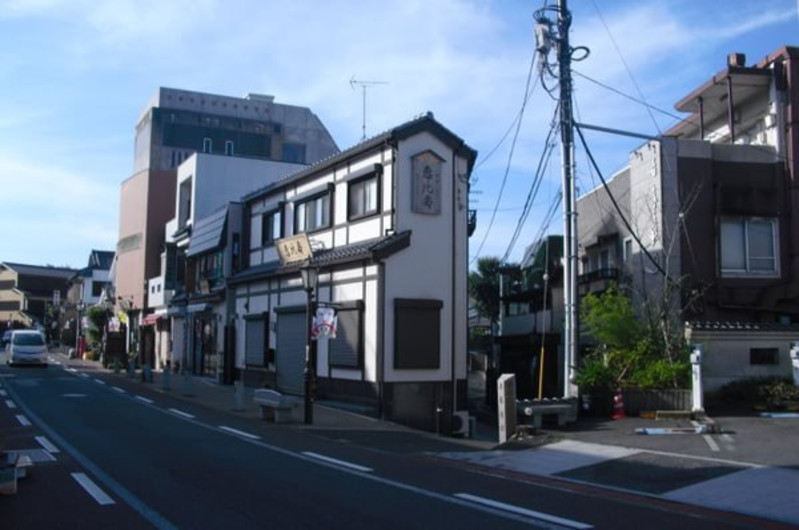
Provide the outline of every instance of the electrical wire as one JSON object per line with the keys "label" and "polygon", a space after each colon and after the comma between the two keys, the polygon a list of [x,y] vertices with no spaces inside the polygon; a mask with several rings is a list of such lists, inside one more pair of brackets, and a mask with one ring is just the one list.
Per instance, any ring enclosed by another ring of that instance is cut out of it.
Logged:
{"label": "electrical wire", "polygon": [[536,62],[537,53],[534,53],[530,64],[525,89],[525,93],[520,111],[520,117],[517,121],[516,128],[511,145],[511,147],[502,181],[492,214],[482,240],[474,256],[469,263],[471,265],[477,260],[492,228],[507,181],[510,170],[512,160],[522,123],[522,117],[525,111],[531,90],[531,83]]}
{"label": "electrical wire", "polygon": [[537,165],[536,171],[526,198],[525,204],[507,248],[501,260],[503,263],[507,260],[514,247],[517,242],[523,227],[528,217],[543,180],[544,170],[547,166],[550,158],[555,146],[553,139],[554,133],[558,127],[558,123],[557,119],[559,108],[556,104],[551,122],[549,131],[546,137],[543,149]]}
{"label": "electrical wire", "polygon": [[667,282],[672,282],[667,272],[663,269],[661,265],[651,254],[635,232],[619,206],[615,198],[611,192],[585,140],[580,126],[575,123],[575,128],[588,157],[601,181],[603,186],[607,193],[614,207],[628,231],[638,244],[642,251],[655,267],[661,275],[665,278]]}

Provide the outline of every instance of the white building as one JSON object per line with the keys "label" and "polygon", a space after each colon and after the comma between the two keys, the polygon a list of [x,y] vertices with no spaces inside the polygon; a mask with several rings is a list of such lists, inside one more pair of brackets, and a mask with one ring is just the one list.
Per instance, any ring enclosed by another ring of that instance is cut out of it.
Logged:
{"label": "white building", "polygon": [[306,233],[314,252],[308,265],[320,271],[316,297],[319,304],[338,310],[338,338],[318,340],[313,364],[317,379],[316,397],[354,402],[377,408],[383,416],[415,427],[445,433],[466,429],[467,356],[468,182],[477,153],[429,114],[399,126],[244,198],[245,233],[244,254],[247,266],[228,281],[234,304],[235,346],[235,374],[251,386],[267,386],[289,394],[304,394],[303,379],[306,337],[306,296],[297,266],[281,265],[276,242],[289,236]]}

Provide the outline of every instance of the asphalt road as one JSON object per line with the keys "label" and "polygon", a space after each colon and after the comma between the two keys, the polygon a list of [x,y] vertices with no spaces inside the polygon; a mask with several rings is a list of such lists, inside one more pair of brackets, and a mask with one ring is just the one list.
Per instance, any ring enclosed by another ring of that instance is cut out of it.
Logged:
{"label": "asphalt road", "polygon": [[0,498],[0,527],[7,528],[377,528],[709,528],[737,528],[745,525],[715,513],[641,497],[604,492],[598,489],[486,472],[432,457],[429,438],[381,440],[385,433],[353,433],[307,429],[287,429],[193,405],[167,395],[147,393],[145,388],[118,378],[61,367],[14,369],[0,367],[5,406],[0,406],[0,441],[6,449],[38,449],[40,457],[54,459],[38,462],[15,495]]}

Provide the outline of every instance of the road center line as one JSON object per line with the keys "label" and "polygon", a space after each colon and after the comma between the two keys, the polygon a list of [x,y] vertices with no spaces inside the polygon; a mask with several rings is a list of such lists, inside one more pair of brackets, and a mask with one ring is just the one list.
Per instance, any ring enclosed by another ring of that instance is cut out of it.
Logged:
{"label": "road center line", "polygon": [[23,415],[16,415],[16,418],[21,425],[24,426],[30,426],[32,425],[30,421]]}
{"label": "road center line", "polygon": [[61,451],[57,447],[44,436],[36,436],[35,439],[47,452],[52,453],[58,453]]}
{"label": "road center line", "polygon": [[119,393],[125,393],[127,392],[123,389],[119,387],[114,386],[110,388],[114,389],[113,390]]}
{"label": "road center line", "polygon": [[79,376],[83,378],[89,378],[90,376],[88,374],[84,373],[80,372],[82,373],[78,373]]}
{"label": "road center line", "polygon": [[90,495],[101,505],[110,505],[115,504],[115,501],[100,488],[84,473],[72,473],[71,475],[84,489]]}
{"label": "road center line", "polygon": [[310,457],[316,459],[321,460],[325,462],[330,463],[350,469],[362,472],[372,472],[373,469],[348,462],[336,459],[312,452],[303,452],[302,454]]}
{"label": "road center line", "polygon": [[254,440],[259,440],[260,436],[249,433],[225,426],[218,426],[219,429],[233,434]]}
{"label": "road center line", "polygon": [[105,381],[95,378],[94,381],[99,384],[104,385],[106,384]]}
{"label": "road center line", "polygon": [[186,412],[177,409],[171,408],[170,407],[169,411],[177,415],[184,417],[184,418],[193,419],[195,418],[195,416]]}
{"label": "road center line", "polygon": [[7,392],[4,390],[0,390],[0,396],[5,397],[7,397]]}
{"label": "road center line", "polygon": [[136,395],[134,398],[145,403],[149,404],[153,404],[154,402],[153,400],[145,397]]}
{"label": "road center line", "polygon": [[453,495],[460,499],[469,501],[493,508],[507,511],[519,515],[569,528],[580,529],[593,529],[592,525],[587,524],[535,511],[477,496],[466,493],[458,493]]}
{"label": "road center line", "polygon": [[15,403],[11,400],[6,400],[5,402],[6,406],[10,409],[16,409],[17,407]]}

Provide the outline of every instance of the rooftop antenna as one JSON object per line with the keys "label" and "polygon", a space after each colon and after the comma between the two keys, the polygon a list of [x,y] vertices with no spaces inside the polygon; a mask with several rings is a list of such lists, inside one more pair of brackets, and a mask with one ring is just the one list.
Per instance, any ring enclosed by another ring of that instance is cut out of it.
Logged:
{"label": "rooftop antenna", "polygon": [[349,82],[352,89],[355,90],[356,86],[360,86],[362,90],[362,141],[366,140],[366,92],[367,88],[372,86],[389,84],[388,82],[380,81],[373,81],[357,80],[354,75]]}

